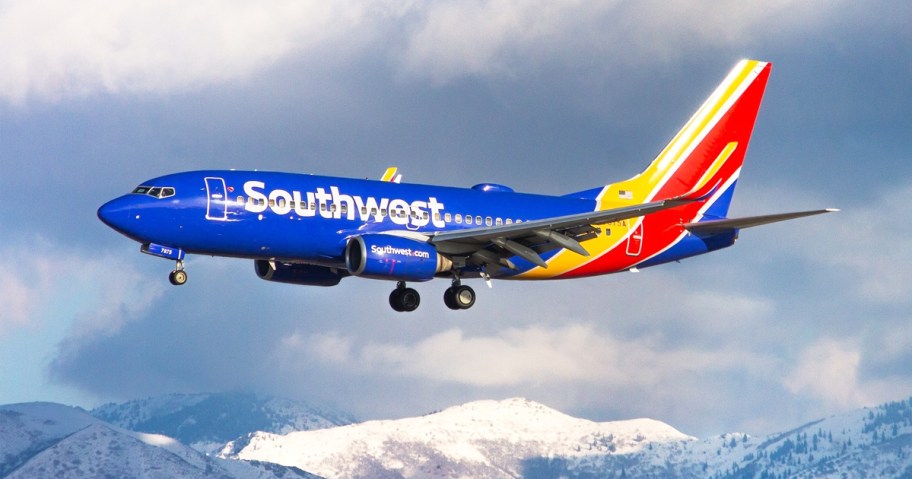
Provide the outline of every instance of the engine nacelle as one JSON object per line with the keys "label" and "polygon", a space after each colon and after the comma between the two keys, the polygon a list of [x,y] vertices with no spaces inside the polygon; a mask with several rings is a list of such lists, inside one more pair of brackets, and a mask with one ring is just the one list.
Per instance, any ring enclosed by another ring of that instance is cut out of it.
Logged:
{"label": "engine nacelle", "polygon": [[269,281],[300,285],[317,286],[336,286],[343,277],[347,276],[347,272],[321,266],[305,264],[286,263],[264,260],[254,260],[255,272],[259,278]]}
{"label": "engine nacelle", "polygon": [[450,259],[439,254],[433,245],[423,242],[397,236],[381,234],[369,234],[351,238],[348,242],[345,253],[346,265],[351,275],[377,279],[412,281],[426,281],[434,278],[436,274],[451,270],[453,265]]}

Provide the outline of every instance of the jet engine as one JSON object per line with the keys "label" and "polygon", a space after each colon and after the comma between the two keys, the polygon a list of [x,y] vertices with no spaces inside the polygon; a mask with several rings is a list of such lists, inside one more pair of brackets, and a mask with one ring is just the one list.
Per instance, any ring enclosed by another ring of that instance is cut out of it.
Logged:
{"label": "jet engine", "polygon": [[348,275],[347,271],[315,265],[292,263],[284,263],[266,260],[254,260],[255,272],[259,278],[269,281],[300,285],[317,286],[336,286],[342,278]]}
{"label": "jet engine", "polygon": [[434,278],[436,274],[450,271],[454,265],[450,259],[438,253],[435,247],[428,243],[398,236],[382,234],[367,234],[349,239],[345,253],[346,266],[352,275],[367,278],[406,281],[426,281]]}

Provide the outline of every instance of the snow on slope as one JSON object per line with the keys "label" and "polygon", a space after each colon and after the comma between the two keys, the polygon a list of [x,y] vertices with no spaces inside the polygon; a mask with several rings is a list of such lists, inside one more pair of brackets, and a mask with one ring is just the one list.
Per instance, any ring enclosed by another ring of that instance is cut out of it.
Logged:
{"label": "snow on slope", "polygon": [[91,416],[85,410],[49,403],[0,405],[0,477],[17,478],[51,477],[62,478],[113,477],[252,479],[309,478],[316,477],[297,469],[268,464],[233,461],[208,457],[166,436],[131,432],[109,424]]}
{"label": "snow on slope", "polygon": [[516,477],[523,474],[525,458],[580,458],[603,455],[607,452],[619,454],[637,452],[652,444],[688,442],[697,440],[663,423],[649,419],[597,423],[571,417],[542,405],[523,399],[515,398],[502,401],[478,401],[421,417],[396,420],[376,421],[324,430],[289,433],[285,436],[261,432],[251,435],[247,441],[231,444],[222,451],[222,456],[250,460],[261,460],[296,466],[327,477],[374,477],[381,474],[405,477],[456,476],[477,477]]}
{"label": "snow on slope", "polygon": [[121,404],[106,404],[91,411],[95,417],[130,430],[163,434],[174,437],[204,453],[214,453],[226,443],[254,431],[264,431],[282,434],[294,431],[319,429],[349,424],[353,421],[346,415],[322,411],[301,402],[278,398],[262,397],[247,393],[220,393],[216,394],[176,394],[131,401]]}

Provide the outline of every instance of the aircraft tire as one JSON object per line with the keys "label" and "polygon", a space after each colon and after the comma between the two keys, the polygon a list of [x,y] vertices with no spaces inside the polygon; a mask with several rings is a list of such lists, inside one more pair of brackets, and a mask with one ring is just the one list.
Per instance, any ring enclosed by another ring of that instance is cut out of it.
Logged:
{"label": "aircraft tire", "polygon": [[476,295],[474,291],[471,287],[464,285],[454,288],[453,300],[455,305],[460,309],[470,309],[474,304],[476,299]]}
{"label": "aircraft tire", "polygon": [[416,310],[420,303],[420,295],[414,288],[397,288],[390,294],[389,301],[392,308],[398,312],[410,312]]}
{"label": "aircraft tire", "polygon": [[169,275],[169,280],[172,285],[180,286],[186,283],[188,279],[188,276],[186,272],[182,270],[172,271]]}
{"label": "aircraft tire", "polygon": [[447,307],[452,310],[458,310],[462,308],[457,304],[456,295],[456,287],[450,287],[445,290],[444,297],[444,302]]}

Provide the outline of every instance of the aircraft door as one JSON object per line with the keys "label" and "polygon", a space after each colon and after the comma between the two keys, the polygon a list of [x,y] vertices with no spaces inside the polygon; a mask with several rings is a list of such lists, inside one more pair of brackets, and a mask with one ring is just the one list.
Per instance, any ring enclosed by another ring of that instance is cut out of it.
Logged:
{"label": "aircraft door", "polygon": [[626,254],[632,256],[639,256],[642,250],[643,238],[643,224],[641,221],[627,239],[627,245]]}
{"label": "aircraft door", "polygon": [[207,208],[206,219],[213,220],[227,220],[227,210],[228,200],[224,178],[206,177],[205,179],[207,194]]}

